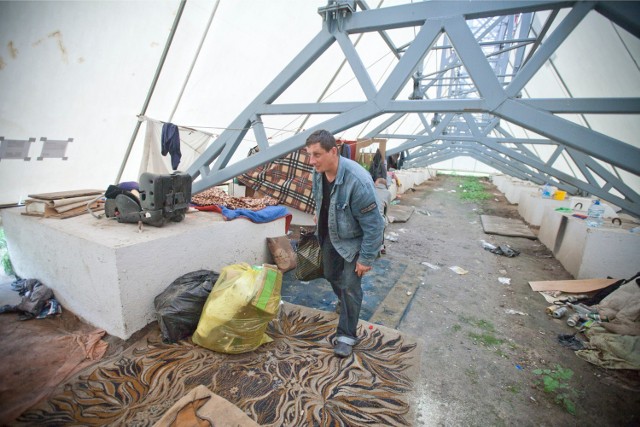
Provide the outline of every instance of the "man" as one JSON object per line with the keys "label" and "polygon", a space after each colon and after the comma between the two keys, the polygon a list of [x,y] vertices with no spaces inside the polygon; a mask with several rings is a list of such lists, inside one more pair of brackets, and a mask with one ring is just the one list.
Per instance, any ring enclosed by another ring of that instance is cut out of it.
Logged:
{"label": "man", "polygon": [[311,133],[306,142],[311,164],[315,169],[313,180],[313,193],[316,204],[316,213],[317,233],[322,249],[324,276],[331,284],[334,291],[338,298],[339,316],[334,353],[340,357],[348,357],[352,352],[352,348],[357,342],[357,327],[363,296],[361,285],[362,276],[370,271],[382,244],[384,225],[384,220],[380,214],[372,179],[368,171],[352,160],[339,156],[334,137],[327,130],[319,130]]}

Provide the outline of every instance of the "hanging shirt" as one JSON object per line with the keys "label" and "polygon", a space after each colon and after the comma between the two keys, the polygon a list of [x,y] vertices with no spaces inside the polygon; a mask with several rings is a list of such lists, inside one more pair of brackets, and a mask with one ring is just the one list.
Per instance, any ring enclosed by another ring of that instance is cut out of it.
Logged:
{"label": "hanging shirt", "polygon": [[180,142],[179,130],[177,126],[171,123],[164,123],[162,129],[161,148],[162,146],[161,154],[164,156],[171,154],[171,162],[173,170],[177,170],[179,164],[181,159]]}

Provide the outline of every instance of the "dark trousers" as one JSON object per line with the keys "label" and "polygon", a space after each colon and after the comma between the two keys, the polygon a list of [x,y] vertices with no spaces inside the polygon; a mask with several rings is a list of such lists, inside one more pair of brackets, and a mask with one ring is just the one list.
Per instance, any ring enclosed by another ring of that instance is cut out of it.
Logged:
{"label": "dark trousers", "polygon": [[355,272],[357,257],[351,262],[345,261],[337,252],[331,243],[329,238],[325,238],[322,247],[322,256],[324,273],[324,277],[330,282],[334,292],[338,298],[341,304],[341,308],[337,331],[336,340],[354,346],[357,342],[357,327],[363,298],[363,294],[361,286],[361,278]]}

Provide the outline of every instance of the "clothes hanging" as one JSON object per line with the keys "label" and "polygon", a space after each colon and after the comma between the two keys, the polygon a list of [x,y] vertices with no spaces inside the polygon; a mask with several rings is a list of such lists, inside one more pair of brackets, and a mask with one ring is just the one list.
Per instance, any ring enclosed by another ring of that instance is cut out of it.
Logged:
{"label": "clothes hanging", "polygon": [[161,144],[162,148],[161,154],[164,156],[171,154],[171,164],[174,171],[177,169],[181,159],[180,140],[179,130],[177,126],[171,123],[163,123]]}

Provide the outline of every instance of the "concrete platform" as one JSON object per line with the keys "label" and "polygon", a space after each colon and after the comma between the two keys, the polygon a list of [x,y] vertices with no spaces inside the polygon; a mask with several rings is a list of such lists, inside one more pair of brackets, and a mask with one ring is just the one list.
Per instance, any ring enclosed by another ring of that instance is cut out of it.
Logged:
{"label": "concrete platform", "polygon": [[556,258],[575,279],[605,278],[610,277],[621,279],[630,277],[637,273],[640,263],[640,233],[633,233],[628,230],[632,226],[616,227],[606,223],[601,227],[595,228],[588,227],[584,220],[554,211],[547,210],[538,235],[539,240],[549,249],[553,252]]}
{"label": "concrete platform", "polygon": [[96,219],[88,214],[64,220],[22,216],[23,208],[2,210],[2,218],[9,251],[15,271],[20,277],[38,279],[51,288],[62,305],[92,325],[105,329],[109,334],[125,339],[155,319],[153,301],[173,280],[186,273],[200,269],[219,271],[226,265],[241,262],[260,264],[269,260],[265,238],[285,235],[285,218],[264,224],[255,224],[243,218],[225,222],[219,214],[204,212],[189,213],[184,221],[159,228],[146,225],[140,234],[136,224],[120,224],[111,219]]}
{"label": "concrete platform", "polygon": [[561,207],[571,207],[571,199],[559,200],[542,198],[540,193],[531,193],[529,194],[523,194],[518,205],[518,211],[519,213],[527,223],[533,226],[541,226],[543,215],[547,207],[554,209]]}

